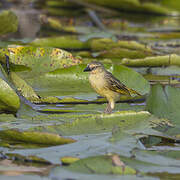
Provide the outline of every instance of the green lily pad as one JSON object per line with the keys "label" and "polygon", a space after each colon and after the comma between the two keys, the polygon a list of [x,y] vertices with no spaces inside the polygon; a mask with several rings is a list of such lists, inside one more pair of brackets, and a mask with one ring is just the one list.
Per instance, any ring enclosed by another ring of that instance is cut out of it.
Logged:
{"label": "green lily pad", "polygon": [[30,101],[32,102],[36,101],[40,101],[40,98],[39,97],[35,92],[32,87],[31,87],[22,79],[14,72],[11,72],[10,75],[11,80],[14,85],[21,94]]}
{"label": "green lily pad", "polygon": [[105,38],[100,38],[102,39],[98,38],[100,39],[92,39],[90,44],[93,51],[97,51],[106,50],[119,47],[120,48],[125,48],[131,50],[141,50],[145,52],[150,52],[148,53],[152,52],[151,48],[139,43],[135,41],[124,41],[120,40],[116,42],[111,39]]}
{"label": "green lily pad", "polygon": [[67,156],[66,157],[62,157],[61,160],[62,164],[64,165],[68,165],[73,163],[79,160],[79,158]]}
{"label": "green lily pad", "polygon": [[15,65],[25,66],[26,67],[26,71],[28,67],[30,72],[32,71],[33,76],[42,74],[46,72],[54,71],[55,69],[67,67],[81,63],[81,60],[72,56],[72,54],[66,51],[60,49],[54,48],[42,48],[27,46],[19,46],[15,47],[2,49],[0,49],[1,56],[1,60],[5,65],[5,55],[9,55],[9,62]]}
{"label": "green lily pad", "polygon": [[0,111],[14,112],[15,113],[19,109],[20,105],[20,101],[18,96],[14,91],[5,81],[0,78]]}
{"label": "green lily pad", "polygon": [[66,144],[75,142],[75,140],[69,138],[65,138],[60,136],[57,134],[48,133],[28,131],[20,132],[21,131],[10,129],[12,130],[4,130],[0,131],[0,138],[3,140],[8,140],[18,142],[25,142],[31,144],[37,144],[49,146],[52,146]]}
{"label": "green lily pad", "polygon": [[107,58],[112,60],[113,62],[117,62],[122,59],[126,57],[127,58],[135,59],[140,58],[144,58],[148,56],[151,56],[152,54],[148,52],[146,52],[139,50],[133,50],[122,48],[121,48],[117,47],[119,48],[114,48],[97,53],[99,54],[95,57],[103,59]]}
{"label": "green lily pad", "polygon": [[170,129],[169,132],[171,134],[175,135],[179,132],[180,124],[179,120],[180,116],[179,107],[180,109],[180,89],[169,86],[168,85],[163,88],[161,85],[154,85],[151,90],[151,92],[147,100],[147,105],[146,109],[153,114],[154,114],[159,117],[169,119],[174,126],[175,124],[175,127]]}
{"label": "green lily pad", "polygon": [[113,156],[97,156],[95,157],[91,157],[83,159],[81,159],[71,164],[68,168],[69,170],[86,173],[104,174],[116,174],[125,175],[130,174],[128,175],[136,174],[136,170],[131,167],[126,165],[122,166],[119,166],[113,165],[113,159],[112,161]]}
{"label": "green lily pad", "polygon": [[[127,158],[127,163],[142,172],[149,173],[162,173],[163,176],[163,173],[167,172],[171,174],[179,174],[178,167],[179,169],[180,162],[179,160],[169,156],[163,156],[165,155],[167,151],[154,151],[142,150],[138,150],[134,149],[133,152],[135,159],[132,160],[128,159]],[[122,160],[124,160],[123,157]],[[155,158],[156,160],[156,161],[154,160]]]}
{"label": "green lily pad", "polygon": [[31,41],[30,45],[40,47],[55,47],[65,49],[89,49],[89,44],[86,42],[82,42],[75,36],[60,36],[58,37],[53,37],[43,38],[35,39],[32,43]]}
{"label": "green lily pad", "polygon": [[169,8],[174,9],[178,11],[180,11],[180,5],[178,0],[168,1],[170,0],[163,0],[161,3],[162,5]]}
{"label": "green lily pad", "polygon": [[133,58],[131,59],[141,58],[154,55],[153,54],[153,52],[150,47],[147,47],[144,45],[134,41],[120,41],[120,40],[116,42],[111,39],[106,38],[103,38],[99,39],[94,39],[90,40],[90,45],[92,50],[96,52],[98,51],[99,52],[96,57],[101,58],[108,58],[112,60],[114,60],[114,62],[121,60],[123,58]]}
{"label": "green lily pad", "polygon": [[[110,180],[108,179],[115,180],[123,179],[126,180],[157,180],[157,177],[153,177],[150,175],[144,175],[141,177],[140,175],[140,177],[136,175],[129,175],[111,174],[95,174],[91,173],[88,174],[80,172],[75,171],[71,171],[66,168],[58,167],[55,167],[51,173],[51,177],[57,178],[61,177],[65,179],[71,178],[73,177],[77,179],[84,180],[90,180],[94,179],[103,180]],[[169,175],[168,177],[174,177],[173,175]],[[168,175],[164,176],[167,177],[167,176]]]}
{"label": "green lily pad", "polygon": [[110,132],[113,128],[114,127],[122,127],[120,128],[125,129],[128,127],[134,127],[139,123],[145,120],[148,121],[147,119],[151,116],[148,112],[144,111],[137,112],[133,111],[120,111],[122,112],[117,112],[110,115],[102,114],[94,114],[78,115],[74,115],[75,120],[71,123],[67,123],[61,124],[58,126],[56,126],[56,129],[61,132],[61,134],[65,135],[69,135],[86,134]]}
{"label": "green lily pad", "polygon": [[128,59],[124,58],[122,61],[123,66],[124,65],[136,67],[147,67],[145,66],[154,67],[166,66],[175,65],[180,66],[180,56],[175,54],[171,54],[169,55],[159,56],[151,57],[147,57],[143,59]]}
{"label": "green lily pad", "polygon": [[31,163],[33,165],[38,165],[36,166],[41,165],[50,165],[51,163],[42,158],[35,156],[25,156],[18,154],[10,153],[6,153],[5,155],[7,159],[11,160],[16,163],[16,162],[19,163],[17,162],[24,164],[29,163],[29,164]]}
{"label": "green lily pad", "polygon": [[138,92],[142,95],[149,93],[150,89],[150,86],[148,82],[142,75],[131,69],[122,65],[118,65],[120,66],[116,66],[112,67],[113,71],[112,72],[118,79],[128,87],[133,89],[134,90]]}
{"label": "green lily pad", "polygon": [[7,82],[8,82],[8,80],[4,71],[1,65],[0,66],[0,111],[5,111],[9,112],[16,113],[20,106],[20,100],[17,94],[16,93]]}
{"label": "green lily pad", "polygon": [[122,10],[129,12],[136,12],[153,14],[160,15],[178,15],[178,12],[174,10],[170,9],[168,8],[170,7],[166,7],[153,2],[142,2],[138,0],[123,0],[119,1],[115,0],[112,0],[110,4],[108,0],[101,1],[91,0],[85,0],[86,2],[103,6],[110,8]]}
{"label": "green lily pad", "polygon": [[10,33],[16,32],[18,28],[18,20],[16,15],[11,11],[2,11],[0,14],[0,35]]}
{"label": "green lily pad", "polygon": [[[37,89],[40,89],[45,88],[54,91],[56,90],[59,95],[59,96],[76,94],[84,94],[88,92],[94,92],[90,85],[88,81],[88,73],[83,72],[83,71],[86,66],[86,65],[81,64],[81,65],[74,66],[67,68],[62,69],[58,69],[52,72],[46,73],[45,76],[43,75],[34,79],[29,79],[29,84]],[[133,89],[143,95],[148,93],[150,89],[150,86],[148,82],[142,75],[131,69],[127,67],[120,65],[115,65],[105,64],[106,69],[109,71],[117,78],[128,87]],[[38,93],[39,94],[42,92]],[[78,98],[81,99],[83,98]]]}
{"label": "green lily pad", "polygon": [[0,111],[4,111],[16,113],[20,106],[20,101],[18,96],[14,91],[5,81],[0,78]]}

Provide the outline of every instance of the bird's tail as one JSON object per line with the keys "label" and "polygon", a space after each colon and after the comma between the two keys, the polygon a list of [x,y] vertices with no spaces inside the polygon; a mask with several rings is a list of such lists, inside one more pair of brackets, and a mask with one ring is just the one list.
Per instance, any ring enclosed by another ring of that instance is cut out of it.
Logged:
{"label": "bird's tail", "polygon": [[143,96],[141,94],[136,91],[132,89],[128,89],[130,93],[140,95],[138,96]]}

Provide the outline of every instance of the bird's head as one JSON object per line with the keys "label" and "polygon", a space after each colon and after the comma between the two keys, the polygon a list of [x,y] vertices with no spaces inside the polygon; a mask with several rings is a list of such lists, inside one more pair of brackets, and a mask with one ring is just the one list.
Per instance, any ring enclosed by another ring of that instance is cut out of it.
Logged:
{"label": "bird's head", "polygon": [[84,68],[84,72],[87,72],[88,71],[92,73],[95,73],[103,70],[104,68],[103,64],[99,62],[93,61],[94,62],[89,63],[85,69]]}

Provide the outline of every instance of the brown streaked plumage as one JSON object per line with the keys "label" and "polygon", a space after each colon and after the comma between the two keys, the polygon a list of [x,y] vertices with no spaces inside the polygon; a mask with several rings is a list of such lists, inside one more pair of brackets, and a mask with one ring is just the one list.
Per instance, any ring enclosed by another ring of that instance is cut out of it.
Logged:
{"label": "brown streaked plumage", "polygon": [[85,71],[89,71],[89,81],[94,90],[100,95],[104,97],[108,100],[108,104],[106,110],[105,108],[105,113],[112,113],[112,109],[114,109],[115,105],[115,103],[119,98],[122,94],[123,95],[131,96],[131,92],[133,94],[141,95],[134,90],[127,87],[116,78],[109,72],[104,68],[103,64],[99,62],[94,61],[87,65],[88,66],[84,69],[84,73]]}

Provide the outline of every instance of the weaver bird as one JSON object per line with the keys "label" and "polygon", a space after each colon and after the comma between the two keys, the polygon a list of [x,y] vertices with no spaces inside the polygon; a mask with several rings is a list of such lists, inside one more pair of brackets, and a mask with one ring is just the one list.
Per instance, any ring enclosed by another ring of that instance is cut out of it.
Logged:
{"label": "weaver bird", "polygon": [[108,104],[104,112],[105,113],[111,113],[115,106],[115,102],[119,99],[121,95],[124,95],[131,96],[131,92],[133,94],[141,95],[134,90],[127,87],[116,78],[109,72],[105,69],[102,63],[94,61],[87,65],[87,66],[84,70],[84,72],[89,71],[89,81],[93,89],[100,95],[104,97],[108,100]]}

